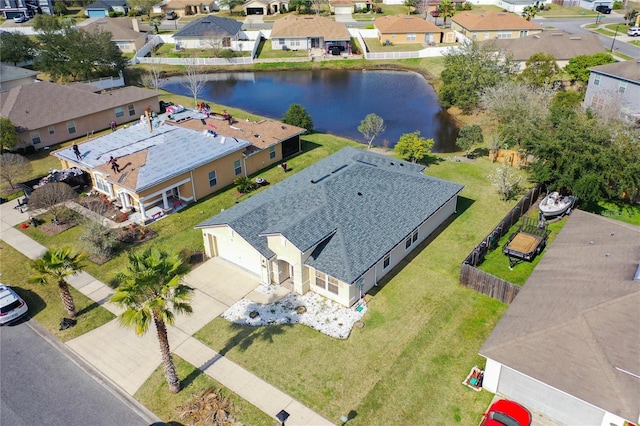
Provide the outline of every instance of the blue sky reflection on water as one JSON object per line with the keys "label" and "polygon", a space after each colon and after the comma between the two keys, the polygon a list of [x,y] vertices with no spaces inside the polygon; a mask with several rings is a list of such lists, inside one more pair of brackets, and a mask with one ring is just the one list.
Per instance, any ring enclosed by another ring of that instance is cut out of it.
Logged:
{"label": "blue sky reflection on water", "polygon": [[[311,71],[249,72],[209,74],[209,80],[200,95],[202,99],[276,119],[280,119],[292,103],[302,104],[313,118],[315,130],[350,138],[362,142],[363,138],[356,128],[368,113],[375,113],[384,119],[387,129],[374,143],[381,147],[386,139],[392,147],[403,134],[419,130],[422,136],[436,140],[433,152],[448,152],[455,151],[456,126],[453,119],[438,104],[436,93],[423,77],[416,73],[399,71],[370,71],[315,70]],[[171,92],[191,97],[190,91],[180,83],[180,77],[169,78],[163,88]]]}

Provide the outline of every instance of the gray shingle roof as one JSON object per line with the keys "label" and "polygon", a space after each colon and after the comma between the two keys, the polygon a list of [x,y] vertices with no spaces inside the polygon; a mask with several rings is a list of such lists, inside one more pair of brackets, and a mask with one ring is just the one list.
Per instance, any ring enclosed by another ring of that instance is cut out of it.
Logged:
{"label": "gray shingle roof", "polygon": [[640,380],[619,370],[640,374],[640,282],[632,280],[640,260],[640,227],[578,210],[575,210],[526,283],[479,351],[484,356],[598,407],[635,422],[640,415]]}
{"label": "gray shingle roof", "polygon": [[233,19],[209,15],[194,21],[184,26],[181,30],[174,34],[173,38],[190,37],[196,37],[211,36],[215,37],[234,36],[239,32],[242,26],[242,23]]}
{"label": "gray shingle roof", "polygon": [[592,67],[590,70],[594,72],[615,78],[625,80],[636,84],[640,83],[640,60],[635,59],[633,60],[620,62]]}
{"label": "gray shingle roof", "polygon": [[127,7],[126,1],[120,0],[99,0],[89,5],[85,6],[85,10],[92,10],[96,9],[101,10],[108,10],[114,6],[118,6]]}
{"label": "gray shingle roof", "polygon": [[317,246],[305,263],[347,283],[352,283],[449,200],[462,190],[462,185],[423,175],[423,166],[352,148],[346,148],[200,224],[196,228],[228,225],[268,259],[275,255],[267,246],[266,234],[281,234],[303,252]]}

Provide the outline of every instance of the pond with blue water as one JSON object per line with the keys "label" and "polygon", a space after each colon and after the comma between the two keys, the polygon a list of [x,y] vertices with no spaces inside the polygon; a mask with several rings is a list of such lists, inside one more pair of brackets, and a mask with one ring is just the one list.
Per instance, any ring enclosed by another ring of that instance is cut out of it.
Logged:
{"label": "pond with blue water", "polygon": [[[420,131],[422,137],[435,139],[434,152],[456,152],[455,141],[458,131],[455,121],[438,103],[437,95],[431,85],[420,75],[414,72],[394,71],[379,71],[314,70],[306,71],[248,72],[220,73],[206,75],[207,83],[200,93],[198,98],[279,120],[293,103],[301,104],[312,117],[315,131],[337,135],[364,142],[363,135],[356,129],[367,114],[374,113],[383,118],[386,126],[386,131],[374,141],[375,145],[393,147],[403,134]],[[191,91],[181,83],[183,77],[171,77],[162,87],[172,93],[192,97]]]}

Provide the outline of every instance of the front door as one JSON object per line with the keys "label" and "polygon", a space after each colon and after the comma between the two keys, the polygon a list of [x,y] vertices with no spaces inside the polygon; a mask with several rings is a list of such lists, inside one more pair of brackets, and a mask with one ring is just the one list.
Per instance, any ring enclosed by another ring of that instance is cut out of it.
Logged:
{"label": "front door", "polygon": [[317,38],[311,38],[311,48],[319,48],[320,46],[320,39],[316,37]]}
{"label": "front door", "polygon": [[289,263],[283,260],[278,260],[278,270],[279,278],[278,283],[282,283],[288,279],[290,278],[290,267]]}

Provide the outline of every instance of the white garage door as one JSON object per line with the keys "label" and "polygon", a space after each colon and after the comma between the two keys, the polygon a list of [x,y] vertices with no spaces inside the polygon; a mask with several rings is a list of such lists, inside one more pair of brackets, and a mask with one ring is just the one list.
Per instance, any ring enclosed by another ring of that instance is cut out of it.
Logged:
{"label": "white garage door", "polygon": [[350,6],[346,7],[342,7],[336,6],[334,9],[335,16],[336,15],[351,15],[352,11],[352,7]]}
{"label": "white garage door", "polygon": [[603,411],[578,399],[557,390],[507,367],[502,366],[497,392],[522,404],[544,413],[568,425],[600,426],[604,415]]}

